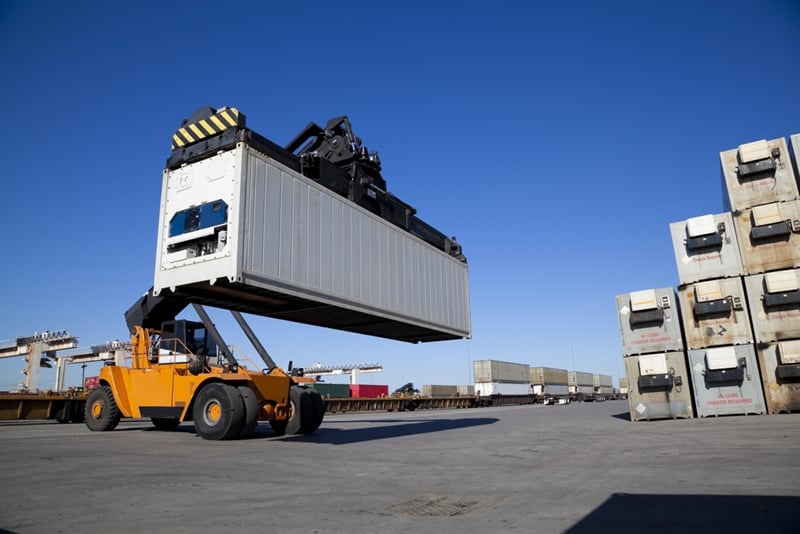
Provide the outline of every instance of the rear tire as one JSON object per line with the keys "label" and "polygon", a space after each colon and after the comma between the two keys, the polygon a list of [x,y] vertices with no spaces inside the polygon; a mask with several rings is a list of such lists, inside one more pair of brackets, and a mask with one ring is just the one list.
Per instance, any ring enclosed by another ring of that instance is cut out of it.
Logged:
{"label": "rear tire", "polygon": [[316,431],[320,426],[323,420],[326,409],[325,403],[321,395],[315,389],[309,389],[305,391],[309,396],[311,400],[312,410],[307,428],[304,429],[303,434],[310,434]]}
{"label": "rear tire", "polygon": [[93,431],[109,431],[115,429],[120,420],[120,413],[114,398],[112,390],[109,386],[101,386],[91,390],[87,397],[85,412],[85,418],[87,427]]}
{"label": "rear tire", "polygon": [[193,419],[196,431],[203,439],[212,440],[226,440],[237,436],[242,430],[245,418],[245,411],[244,402],[241,395],[236,387],[227,384],[215,382],[204,386],[197,395],[193,409]]}
{"label": "rear tire", "polygon": [[238,386],[238,391],[242,397],[245,413],[243,425],[238,435],[239,438],[243,438],[252,434],[258,423],[258,417],[260,409],[258,401],[255,392],[248,386]]}
{"label": "rear tire", "polygon": [[150,418],[155,428],[160,431],[172,431],[176,429],[180,424],[180,420],[173,418]]}

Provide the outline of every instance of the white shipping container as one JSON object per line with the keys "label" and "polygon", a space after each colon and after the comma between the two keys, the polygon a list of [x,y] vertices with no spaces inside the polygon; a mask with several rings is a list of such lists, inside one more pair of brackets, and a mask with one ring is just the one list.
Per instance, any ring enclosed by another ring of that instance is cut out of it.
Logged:
{"label": "white shipping container", "polygon": [[471,334],[467,264],[435,247],[243,143],[238,143],[235,148],[173,170],[164,170],[153,293],[174,291],[210,305],[266,316],[411,342],[465,338]]}
{"label": "white shipping container", "polygon": [[532,393],[530,384],[526,383],[488,382],[475,382],[474,386],[475,394],[479,396],[502,395],[526,395]]}

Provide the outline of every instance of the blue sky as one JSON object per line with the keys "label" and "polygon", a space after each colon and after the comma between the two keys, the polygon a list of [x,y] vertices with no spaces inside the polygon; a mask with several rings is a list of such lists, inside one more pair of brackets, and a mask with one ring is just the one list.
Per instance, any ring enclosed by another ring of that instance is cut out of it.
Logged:
{"label": "blue sky", "polygon": [[[364,384],[468,384],[473,359],[493,359],[613,375],[615,385],[623,370],[615,294],[678,284],[668,223],[723,210],[718,152],[758,139],[784,137],[800,132],[800,7],[793,1],[437,2],[238,2],[226,9],[220,3],[6,2],[0,3],[0,66],[2,70],[3,126],[0,130],[3,246],[0,341],[44,330],[70,330],[85,346],[128,337],[122,313],[152,284],[161,175],[174,129],[199,106],[235,106],[247,115],[248,127],[283,145],[307,124],[346,114],[368,148],[379,150],[389,191],[415,207],[422,219],[459,240],[469,260],[473,336],[470,340],[414,345],[256,317],[251,323],[278,364],[344,364],[379,361],[385,372],[361,376]],[[0,390],[16,387],[24,361],[0,360]],[[247,346],[225,312],[211,311],[229,342]],[[81,369],[72,368],[68,381],[78,383]],[[45,372],[39,387],[49,387],[53,378]]]}

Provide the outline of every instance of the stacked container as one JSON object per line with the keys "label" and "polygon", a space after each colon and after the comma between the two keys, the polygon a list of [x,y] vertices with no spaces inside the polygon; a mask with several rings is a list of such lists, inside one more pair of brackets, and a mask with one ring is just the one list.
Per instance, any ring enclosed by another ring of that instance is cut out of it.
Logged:
{"label": "stacked container", "polygon": [[577,371],[569,371],[568,373],[569,393],[581,396],[593,396],[594,392],[594,376],[592,373]]}
{"label": "stacked container", "polygon": [[530,376],[530,366],[526,364],[513,363],[495,360],[475,360],[473,364],[475,394],[480,396],[501,395],[525,395],[531,393]]}
{"label": "stacked container", "polygon": [[530,383],[532,387],[532,393],[539,395],[568,395],[569,379],[567,370],[547,367],[530,367]]}
{"label": "stacked container", "polygon": [[[617,295],[616,300],[625,363],[631,419],[635,421],[670,418],[693,418],[693,409],[686,365],[686,358],[680,314],[674,288],[658,288],[631,292],[627,294]],[[594,389],[593,377],[590,383]]]}
{"label": "stacked container", "polygon": [[[743,270],[743,282],[754,341],[746,350],[740,347],[735,359],[746,364],[740,396],[730,398],[749,413],[780,412],[800,409],[800,385],[793,376],[795,340],[800,339],[800,295],[797,272],[800,265],[800,194],[790,152],[784,138],[752,142],[720,154],[723,178],[727,191],[726,202],[732,211]],[[759,387],[745,388],[750,377],[757,382]],[[792,136],[792,147],[797,150],[797,136]],[[724,358],[733,366],[734,356],[729,355]]]}

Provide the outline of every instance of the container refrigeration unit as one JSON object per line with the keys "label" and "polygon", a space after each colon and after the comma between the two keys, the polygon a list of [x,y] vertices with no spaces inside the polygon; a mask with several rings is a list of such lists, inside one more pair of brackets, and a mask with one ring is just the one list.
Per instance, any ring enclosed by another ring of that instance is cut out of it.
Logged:
{"label": "container refrigeration unit", "polygon": [[755,340],[760,343],[766,343],[788,339],[800,338],[800,269],[790,269],[748,276],[743,279],[747,293]]}
{"label": "container refrigeration unit", "polygon": [[800,267],[800,200],[774,202],[743,209],[733,214],[734,222],[744,275],[748,275],[796,267]]}

